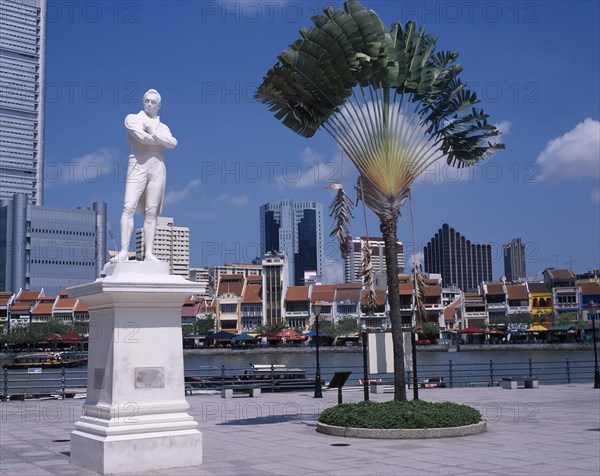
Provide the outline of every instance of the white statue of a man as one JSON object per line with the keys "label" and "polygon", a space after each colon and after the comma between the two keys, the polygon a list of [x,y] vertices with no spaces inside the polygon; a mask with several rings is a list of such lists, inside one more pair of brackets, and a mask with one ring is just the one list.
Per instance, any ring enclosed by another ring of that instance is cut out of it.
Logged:
{"label": "white statue of a man", "polygon": [[153,254],[154,239],[156,230],[157,216],[161,213],[166,181],[166,169],[164,164],[163,153],[164,149],[174,149],[178,143],[166,125],[160,122],[158,112],[161,106],[161,96],[156,90],[150,89],[143,95],[143,110],[136,114],[127,115],[125,119],[125,126],[130,150],[123,211],[121,219],[121,250],[112,261],[127,261],[129,246],[133,230],[133,222],[134,213],[145,215],[144,229],[145,243],[144,261],[159,261]]}

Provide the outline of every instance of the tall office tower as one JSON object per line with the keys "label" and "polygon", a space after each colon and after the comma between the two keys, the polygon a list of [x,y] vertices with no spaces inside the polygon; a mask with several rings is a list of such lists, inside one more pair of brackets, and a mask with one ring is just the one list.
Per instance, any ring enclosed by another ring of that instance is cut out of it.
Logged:
{"label": "tall office tower", "polygon": [[[155,237],[153,254],[160,260],[169,263],[170,267],[170,273],[174,275],[180,275],[187,279],[189,278],[189,258],[190,254],[189,235],[189,228],[185,227],[178,227],[174,226],[174,220],[170,217],[158,217]],[[138,260],[142,260],[145,252],[145,247],[144,232],[143,228],[136,229],[136,252]]]}
{"label": "tall office tower", "polygon": [[98,277],[105,263],[107,254],[106,245],[106,202],[94,203],[92,209],[87,208],[67,209],[28,205],[28,194],[19,193],[11,200],[0,201],[0,291],[12,291],[42,289],[48,294],[57,294],[71,286],[92,282]]}
{"label": "tall office tower", "polygon": [[285,297],[289,283],[289,279],[287,257],[283,254],[275,252],[267,252],[262,261],[262,289],[263,325],[282,324],[284,320]]}
{"label": "tall office tower", "polygon": [[525,247],[520,238],[511,239],[511,242],[502,246],[504,259],[504,272],[506,277],[509,282],[518,280],[520,278],[526,278]]}
{"label": "tall office tower", "polygon": [[[348,256],[344,261],[344,279],[346,283],[361,281],[359,274],[362,261],[362,242],[368,242],[371,252],[371,257],[372,267],[376,280],[385,282],[386,273],[385,244],[382,238],[364,237],[356,238],[346,237],[351,250]],[[397,265],[400,273],[404,273],[404,259],[403,246],[402,242],[397,241],[396,246]]]}
{"label": "tall office tower", "polygon": [[305,271],[316,271],[317,275],[322,275],[324,249],[323,226],[323,207],[319,202],[284,200],[279,202],[271,202],[260,207],[261,252],[265,254],[269,252],[278,252],[286,255],[290,279],[290,285],[304,285]]}
{"label": "tall office tower", "polygon": [[29,205],[43,205],[44,91],[45,79],[46,9],[46,0],[0,0],[0,199],[12,199],[15,193],[27,193]]}
{"label": "tall office tower", "polygon": [[424,248],[424,271],[441,274],[444,287],[457,287],[463,291],[475,289],[482,282],[492,280],[491,245],[479,244],[473,244],[463,236],[445,223]]}

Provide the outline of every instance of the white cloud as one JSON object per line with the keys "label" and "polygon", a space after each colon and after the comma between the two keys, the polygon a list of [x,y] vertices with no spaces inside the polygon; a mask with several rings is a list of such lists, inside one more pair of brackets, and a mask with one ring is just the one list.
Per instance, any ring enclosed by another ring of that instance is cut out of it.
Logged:
{"label": "white cloud", "polygon": [[310,166],[324,161],[325,158],[323,154],[317,151],[311,147],[305,147],[299,155],[299,157],[303,163]]}
{"label": "white cloud", "polygon": [[249,203],[249,197],[245,195],[234,195],[222,194],[213,201],[216,203],[224,203],[229,206],[231,206],[235,208],[239,208],[243,207]]}
{"label": "white cloud", "polygon": [[560,136],[548,142],[545,148],[538,156],[536,162],[541,168],[540,180],[576,180],[600,176],[600,121],[587,118],[573,129]]}
{"label": "white cloud", "polygon": [[96,183],[105,178],[119,179],[119,173],[125,174],[125,171],[120,168],[118,158],[118,151],[115,149],[104,147],[97,150],[71,160],[67,160],[63,162],[46,161],[44,165],[44,182],[47,186],[69,184],[85,182],[92,183]]}
{"label": "white cloud", "polygon": [[183,201],[188,199],[191,195],[193,190],[199,186],[201,182],[199,179],[194,179],[189,181],[185,187],[176,189],[172,189],[167,192],[164,199],[164,203],[168,205]]}
{"label": "white cloud", "polygon": [[329,258],[325,258],[323,266],[324,271],[323,284],[334,284],[344,282],[343,264],[336,260]]}
{"label": "white cloud", "polygon": [[592,190],[591,194],[591,198],[594,203],[600,205],[600,188],[596,188]]}
{"label": "white cloud", "polygon": [[499,131],[501,135],[506,135],[510,134],[510,131],[512,126],[512,122],[510,121],[502,121],[493,125]]}
{"label": "white cloud", "polygon": [[405,257],[405,273],[412,273],[412,271],[415,259],[416,259],[417,262],[421,264],[421,267],[423,267],[424,260],[424,256],[423,252],[417,252],[416,254],[414,253],[406,254]]}
{"label": "white cloud", "polygon": [[[304,189],[309,187],[318,186],[325,187],[330,184],[338,182],[340,178],[340,169],[341,151],[335,154],[334,158],[329,159],[323,154],[310,147],[305,147],[298,156],[299,161],[284,164],[281,175],[276,178],[276,184],[279,190],[285,190],[290,188],[297,189]],[[349,160],[346,167],[351,166]]]}

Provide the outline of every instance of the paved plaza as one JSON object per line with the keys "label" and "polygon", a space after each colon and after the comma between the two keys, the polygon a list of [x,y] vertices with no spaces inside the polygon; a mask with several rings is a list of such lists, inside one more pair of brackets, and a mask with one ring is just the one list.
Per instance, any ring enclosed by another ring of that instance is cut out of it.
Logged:
{"label": "paved plaza", "polygon": [[[600,475],[600,390],[593,389],[591,384],[567,385],[548,385],[535,389],[510,390],[499,387],[486,388],[420,389],[422,400],[466,403],[479,409],[488,422],[488,431],[482,435],[432,440],[370,440],[326,436],[316,432],[316,419],[321,411],[337,402],[337,391],[324,391],[324,399],[315,399],[307,392],[263,394],[258,398],[223,399],[218,395],[195,395],[187,397],[191,407],[190,412],[199,424],[203,435],[203,466],[152,471],[144,474],[177,475],[399,475],[441,474],[448,475]],[[81,412],[82,400],[0,402],[0,475],[87,475],[96,474],[69,463],[70,433]],[[344,402],[361,401],[364,393],[359,389],[347,389],[344,393]],[[389,394],[370,395],[372,400],[389,400],[393,395]]]}

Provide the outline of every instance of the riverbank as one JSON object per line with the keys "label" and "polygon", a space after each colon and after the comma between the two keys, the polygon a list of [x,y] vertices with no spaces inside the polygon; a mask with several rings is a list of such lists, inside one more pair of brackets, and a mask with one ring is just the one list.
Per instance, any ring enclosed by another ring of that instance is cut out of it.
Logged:
{"label": "riverbank", "polygon": [[[491,351],[495,352],[514,351],[524,351],[528,352],[542,350],[571,351],[577,350],[588,351],[593,349],[593,344],[569,343],[536,343],[534,344],[504,344],[460,345],[460,352],[470,352]],[[289,346],[291,347],[259,347],[248,349],[229,348],[183,349],[184,355],[238,354],[266,354],[313,353],[316,349],[312,347]],[[362,352],[362,347],[358,346],[349,347],[337,346],[320,346],[319,351],[326,353],[358,353]],[[417,346],[417,352],[456,352],[456,346],[438,345],[429,345],[425,346]]]}

